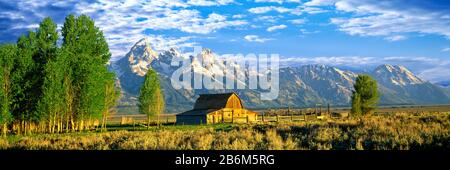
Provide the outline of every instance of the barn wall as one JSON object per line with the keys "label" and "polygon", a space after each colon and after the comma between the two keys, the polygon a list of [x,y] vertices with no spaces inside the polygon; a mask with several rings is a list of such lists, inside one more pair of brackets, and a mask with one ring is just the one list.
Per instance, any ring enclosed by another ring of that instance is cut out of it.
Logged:
{"label": "barn wall", "polygon": [[221,123],[222,123],[222,115],[223,117],[223,122],[226,123],[249,123],[257,121],[257,113],[244,109],[235,109],[226,108],[210,113],[207,115],[208,124]]}
{"label": "barn wall", "polygon": [[239,109],[243,108],[242,104],[238,96],[236,95],[231,95],[229,99],[227,101],[226,108],[232,108]]}

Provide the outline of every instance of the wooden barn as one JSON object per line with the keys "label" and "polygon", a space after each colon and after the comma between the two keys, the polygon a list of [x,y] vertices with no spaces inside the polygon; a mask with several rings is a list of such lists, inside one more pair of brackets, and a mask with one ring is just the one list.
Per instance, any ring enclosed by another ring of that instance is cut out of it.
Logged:
{"label": "wooden barn", "polygon": [[257,121],[257,113],[244,108],[241,100],[236,93],[224,93],[222,94],[203,94],[197,99],[193,109],[176,115],[176,120],[177,124],[204,124],[227,123],[248,123]]}

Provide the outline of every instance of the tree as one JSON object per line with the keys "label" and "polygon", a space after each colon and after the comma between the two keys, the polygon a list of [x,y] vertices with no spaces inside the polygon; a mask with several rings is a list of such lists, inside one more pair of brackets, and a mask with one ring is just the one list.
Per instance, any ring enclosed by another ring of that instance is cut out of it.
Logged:
{"label": "tree", "polygon": [[48,61],[57,56],[58,49],[57,44],[58,36],[56,24],[49,18],[45,18],[39,25],[39,27],[35,32],[29,31],[27,36],[24,35],[20,37],[17,43],[17,49],[18,51],[14,58],[15,58],[14,65],[11,71],[11,88],[14,92],[12,99],[11,111],[15,119],[21,122],[19,133],[22,131],[25,132],[31,132],[34,128],[36,123],[40,123],[44,119],[45,115],[38,111],[38,105],[42,97],[45,66]]}
{"label": "tree", "polygon": [[351,111],[352,115],[359,116],[357,115],[362,115],[361,104],[361,98],[359,94],[356,92],[354,90],[351,98],[352,101],[351,101],[352,106]]}
{"label": "tree", "polygon": [[[49,60],[53,59],[56,57],[58,48],[57,46],[58,34],[57,30],[57,26],[53,21],[51,18],[47,17],[41,22],[38,29],[36,33],[37,43],[37,51],[36,62],[42,65],[46,64]],[[41,68],[43,71],[43,66]]]}
{"label": "tree", "polygon": [[48,130],[50,133],[54,133],[56,128],[57,132],[62,132],[62,122],[67,113],[66,108],[68,107],[65,98],[67,88],[68,85],[65,81],[66,77],[70,71],[68,68],[67,57],[65,53],[61,51],[56,58],[49,61],[45,64],[43,75],[44,75],[44,81],[42,89],[43,90],[41,99],[38,104],[38,110],[42,120],[41,121],[48,121]]}
{"label": "tree", "polygon": [[370,114],[376,109],[379,99],[379,95],[377,87],[377,83],[375,79],[374,79],[368,75],[359,75],[356,79],[356,81],[354,85],[354,90],[352,96],[352,111],[351,109],[352,114],[357,116],[359,115],[363,115]]}
{"label": "tree", "polygon": [[17,44],[17,53],[15,57],[14,65],[11,72],[11,88],[14,92],[12,95],[12,100],[11,111],[15,122],[19,124],[18,126],[17,133],[25,132],[25,122],[35,120],[36,115],[35,114],[37,104],[39,97],[37,97],[40,91],[40,86],[38,83],[37,79],[42,77],[35,72],[36,64],[33,59],[37,52],[37,47],[36,32],[30,31],[27,35],[23,35],[18,39]]}
{"label": "tree", "polygon": [[0,48],[0,104],[0,123],[2,131],[2,135],[5,136],[8,130],[8,124],[12,122],[13,118],[11,112],[11,105],[12,101],[11,92],[11,71],[13,67],[14,62],[14,58],[17,49],[15,45],[7,44],[9,45],[1,45]]}
{"label": "tree", "polygon": [[[114,79],[108,79],[106,83],[105,82],[104,95],[105,95],[104,102],[105,103],[104,106],[102,113],[102,130],[106,130],[107,117],[108,117],[111,112],[111,111],[117,103],[117,99],[119,98],[120,94],[120,89],[118,89],[115,85]],[[115,76],[112,74],[110,74],[111,77]]]}
{"label": "tree", "polygon": [[104,109],[112,106],[107,104],[107,96],[105,92],[108,87],[107,84],[114,80],[114,74],[108,71],[106,65],[110,58],[111,54],[110,54],[107,42],[99,28],[95,26],[94,21],[86,15],[82,15],[78,17],[72,15],[68,15],[62,29],[63,41],[63,48],[67,49],[69,53],[70,65],[71,71],[72,69],[73,108],[76,113],[77,118],[80,122],[79,129],[83,129],[85,125],[85,120],[88,120],[88,127],[92,119],[101,118],[104,114]]}
{"label": "tree", "polygon": [[[16,134],[37,132],[62,132],[64,128],[68,131],[82,130],[93,126],[95,121],[101,118],[105,120],[111,109],[115,106],[119,90],[115,86],[115,75],[107,69],[107,64],[111,55],[105,38],[101,30],[95,26],[94,21],[86,15],[79,16],[69,15],[66,20],[62,29],[63,42],[60,47],[57,42],[58,38],[57,25],[49,18],[45,18],[35,31],[30,30],[27,35],[22,35],[18,40],[16,45],[0,45],[0,129],[6,134],[9,123]],[[101,125],[105,127],[106,121]]]}
{"label": "tree", "polygon": [[147,127],[149,127],[150,123],[150,118],[153,116],[157,115],[158,117],[158,126],[159,124],[159,116],[164,110],[164,98],[161,90],[160,85],[159,79],[157,74],[153,69],[149,68],[145,77],[144,82],[140,89],[139,102],[139,110],[141,114],[146,114],[147,116]]}

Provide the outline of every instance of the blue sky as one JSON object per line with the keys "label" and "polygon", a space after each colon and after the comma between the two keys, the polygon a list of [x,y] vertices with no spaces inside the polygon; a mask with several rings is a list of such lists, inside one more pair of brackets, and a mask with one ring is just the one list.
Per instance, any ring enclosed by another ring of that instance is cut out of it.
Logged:
{"label": "blue sky", "polygon": [[130,0],[120,1],[98,0],[69,0],[65,1],[51,0],[36,0],[20,1],[0,0],[0,43],[15,42],[19,35],[36,28],[39,22],[45,17],[50,16],[61,26],[65,16],[71,13],[89,15],[96,21],[96,25],[102,29],[107,37],[114,60],[123,56],[136,41],[147,36],[156,50],[164,50],[172,47],[183,48],[197,45],[211,49],[218,54],[253,53],[276,53],[292,65],[311,64],[324,64],[342,67],[352,67],[358,69],[372,68],[380,64],[397,64],[404,65],[422,78],[434,82],[450,80],[450,1],[442,0],[332,0],[154,0],[148,1]]}

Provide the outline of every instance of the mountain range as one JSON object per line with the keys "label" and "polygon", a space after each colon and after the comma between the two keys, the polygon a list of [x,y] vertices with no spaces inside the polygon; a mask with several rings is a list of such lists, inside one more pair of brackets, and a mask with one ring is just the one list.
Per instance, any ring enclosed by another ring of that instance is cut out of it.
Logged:
{"label": "mountain range", "polygon": [[[251,108],[309,107],[319,104],[329,104],[333,106],[349,106],[354,82],[358,74],[351,71],[324,65],[303,65],[280,68],[279,73],[280,89],[278,98],[274,100],[260,100],[259,93],[262,91],[246,89],[230,90],[184,89],[176,90],[172,87],[170,79],[174,71],[180,67],[171,66],[172,59],[186,57],[174,48],[165,51],[157,52],[153,50],[148,39],[144,38],[137,42],[124,57],[110,64],[110,69],[115,71],[118,79],[117,83],[122,89],[121,105],[136,105],[140,86],[143,82],[144,75],[150,67],[158,72],[166,103],[167,112],[179,112],[191,109],[198,95],[204,93],[218,93],[234,91],[242,98],[245,106]],[[380,105],[416,105],[439,104],[450,104],[450,88],[446,88],[421,79],[403,66],[385,64],[377,67],[373,71],[364,72],[377,80],[379,90],[381,94]],[[209,49],[203,49],[201,53],[196,56],[190,56],[192,61],[191,66],[194,70],[192,74],[202,74],[206,76],[222,75],[227,71],[223,61],[219,58]],[[209,60],[211,65],[203,66],[195,61],[200,57],[204,60]],[[247,70],[235,67],[237,74],[243,74],[247,76],[251,73]]]}

